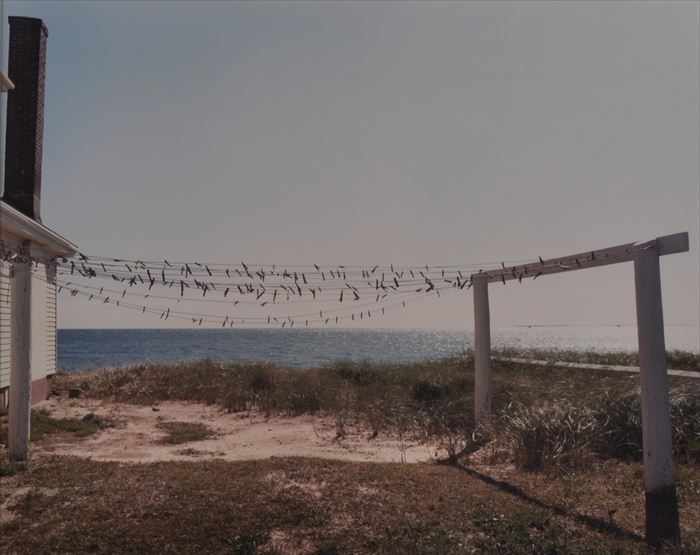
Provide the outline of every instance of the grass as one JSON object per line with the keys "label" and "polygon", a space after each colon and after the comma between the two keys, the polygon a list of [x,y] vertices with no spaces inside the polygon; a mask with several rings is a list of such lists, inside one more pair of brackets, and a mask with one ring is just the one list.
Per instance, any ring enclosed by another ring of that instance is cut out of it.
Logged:
{"label": "grass", "polygon": [[[442,447],[453,461],[467,449],[476,449],[488,441],[499,439],[511,450],[511,458],[523,468],[534,469],[583,463],[590,450],[597,456],[641,460],[641,411],[638,392],[639,375],[612,372],[541,367],[502,362],[493,365],[495,425],[490,431],[475,430],[473,412],[474,375],[470,356],[410,364],[342,363],[319,369],[286,369],[264,364],[222,364],[209,361],[171,365],[148,365],[87,375],[57,375],[51,383],[58,393],[79,387],[83,396],[135,403],[150,404],[168,400],[193,401],[216,404],[231,412],[257,411],[269,416],[325,415],[335,419],[337,437],[343,437],[352,426],[367,430],[372,437],[383,431],[403,439],[420,440]],[[689,463],[700,463],[700,380],[672,376],[672,411],[676,456]],[[205,430],[191,430],[195,436]]]}
{"label": "grass", "polygon": [[[505,348],[494,351],[494,356],[506,357],[531,358],[537,360],[573,362],[607,365],[634,366],[639,366],[638,353],[625,351],[611,352],[586,351],[559,349],[521,349]],[[667,363],[669,368],[680,370],[700,371],[700,354],[679,350],[667,351]]]}
{"label": "grass", "polygon": [[[308,553],[367,554],[558,553],[643,553],[643,504],[640,500],[639,464],[607,463],[556,480],[511,471],[494,478],[471,469],[452,466],[354,463],[297,458],[241,462],[176,462],[139,465],[94,462],[82,459],[52,458],[35,463],[31,469],[12,478],[16,487],[29,487],[27,495],[13,501],[14,521],[0,525],[0,552],[34,553],[65,552],[117,553],[250,553],[259,554]],[[700,469],[681,466],[680,490],[682,523],[689,550],[698,546],[697,524],[700,520]],[[319,484],[321,495],[312,495],[304,484]]]}
{"label": "grass", "polygon": [[585,463],[588,450],[592,449],[595,438],[603,433],[595,418],[595,411],[565,403],[546,405],[527,406],[519,403],[509,406],[501,412],[494,435],[501,431],[512,451],[512,456],[517,467],[526,470],[531,471],[554,467],[559,468],[566,468]]}
{"label": "grass", "polygon": [[[85,437],[94,434],[100,430],[113,424],[107,420],[93,415],[83,419],[71,418],[56,418],[50,415],[48,411],[41,409],[33,409],[31,415],[31,421],[30,425],[31,433],[31,441],[40,441],[48,436],[59,434],[70,434],[76,437]],[[7,444],[7,416],[4,416],[0,422],[0,443]]]}
{"label": "grass", "polygon": [[205,440],[215,436],[214,432],[205,424],[194,422],[166,421],[158,424],[157,428],[167,433],[158,443],[171,445],[175,445]]}
{"label": "grass", "polygon": [[[78,386],[85,397],[149,404],[167,400],[194,401],[215,404],[228,411],[257,411],[270,415],[318,414],[335,418],[338,434],[351,425],[440,444],[448,451],[450,465],[401,465],[346,463],[297,458],[235,463],[212,461],[126,465],[55,458],[9,478],[34,489],[59,488],[58,496],[37,496],[28,506],[17,504],[20,518],[0,528],[0,552],[8,545],[26,545],[27,552],[57,551],[130,552],[326,553],[644,553],[639,375],[503,363],[493,365],[495,419],[489,429],[475,429],[473,419],[473,365],[469,357],[404,365],[345,363],[318,369],[293,370],[258,364],[224,365],[207,361],[169,366],[149,365],[91,375],[56,376],[51,383],[58,394]],[[700,380],[672,376],[672,416],[675,452],[685,553],[700,553]],[[162,423],[168,434],[187,442],[205,438],[210,429],[193,429],[187,422]],[[31,521],[48,534],[44,538],[19,525]],[[323,493],[314,497],[302,485],[312,483]],[[468,458],[467,453],[481,448],[479,458]]]}
{"label": "grass", "polygon": [[[603,395],[599,401],[586,405],[576,405],[569,401],[528,405],[513,403],[499,413],[493,436],[501,431],[510,444],[516,465],[524,470],[540,470],[546,468],[569,468],[574,465],[586,465],[592,455],[603,458],[641,461],[642,455],[641,403],[638,394],[612,395]],[[681,391],[671,391],[671,415],[674,459],[689,464],[700,464],[700,397]]]}

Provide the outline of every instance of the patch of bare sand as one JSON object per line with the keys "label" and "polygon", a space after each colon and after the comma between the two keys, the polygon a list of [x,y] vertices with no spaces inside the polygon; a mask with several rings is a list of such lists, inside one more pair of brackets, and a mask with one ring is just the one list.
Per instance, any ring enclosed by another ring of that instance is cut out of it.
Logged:
{"label": "patch of bare sand", "polygon": [[[61,437],[43,441],[33,447],[34,454],[68,455],[88,458],[98,461],[111,461],[145,463],[151,462],[218,459],[233,461],[299,456],[363,462],[404,462],[413,463],[430,461],[436,450],[428,446],[404,442],[380,435],[369,441],[366,433],[350,432],[341,440],[337,439],[333,419],[311,416],[266,418],[259,414],[228,413],[215,406],[181,402],[163,402],[154,407],[110,402],[101,400],[53,398],[38,405],[57,418],[81,418],[89,413],[113,420],[116,425],[83,439]],[[196,422],[204,424],[214,432],[214,437],[205,440],[176,445],[158,443],[166,435],[157,425],[165,421]]]}

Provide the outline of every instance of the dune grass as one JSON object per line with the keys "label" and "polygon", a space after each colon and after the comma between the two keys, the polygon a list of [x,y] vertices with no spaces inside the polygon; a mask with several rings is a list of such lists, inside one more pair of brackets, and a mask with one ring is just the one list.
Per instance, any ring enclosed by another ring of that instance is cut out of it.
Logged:
{"label": "dune grass", "polygon": [[[638,392],[639,375],[601,371],[531,367],[510,363],[494,364],[494,423],[489,430],[475,430],[473,407],[473,362],[469,356],[411,364],[341,363],[319,369],[287,369],[264,364],[222,364],[209,361],[170,365],[147,365],[92,374],[56,376],[51,384],[58,393],[77,386],[84,396],[133,403],[150,404],[168,400],[193,401],[215,404],[230,412],[256,411],[269,416],[317,414],[334,417],[339,438],[351,427],[362,427],[372,436],[384,432],[444,447],[451,459],[496,439],[511,451],[512,459],[525,468],[536,469],[585,461],[584,452],[603,458],[641,460],[641,411]],[[672,378],[672,411],[675,455],[688,463],[700,462],[700,379]]]}
{"label": "dune grass", "polygon": [[[94,434],[100,430],[113,425],[109,421],[94,416],[82,419],[72,418],[58,418],[51,416],[48,411],[41,409],[33,409],[31,415],[31,441],[39,441],[50,435],[61,434],[70,434],[76,437],[85,437]],[[7,414],[0,419],[0,443],[7,444]]]}
{"label": "dune grass", "polygon": [[[293,370],[258,364],[220,364],[207,361],[175,365],[149,365],[92,374],[54,376],[53,391],[63,395],[76,386],[85,397],[143,404],[174,400],[210,403],[229,411],[255,411],[270,415],[317,414],[334,417],[339,432],[350,425],[441,443],[451,455],[449,464],[423,465],[353,463],[297,458],[240,462],[206,461],[131,465],[64,458],[43,459],[26,470],[1,478],[30,491],[8,505],[15,518],[0,526],[0,549],[31,553],[60,551],[108,553],[191,553],[214,552],[279,555],[290,553],[330,554],[595,553],[646,553],[643,537],[644,513],[637,375],[499,363],[494,367],[495,417],[489,430],[473,427],[473,365],[469,357],[404,365],[345,363],[318,369]],[[696,442],[700,437],[700,380],[674,377],[672,406],[683,545],[673,553],[700,553],[700,467]],[[210,430],[178,430],[204,438]],[[163,423],[178,429],[182,423]]]}
{"label": "dune grass", "polygon": [[[572,362],[608,365],[630,366],[639,367],[639,362],[638,352],[619,351],[603,352],[591,350],[584,351],[563,349],[511,348],[494,349],[493,355],[497,357],[508,357],[529,358],[537,360]],[[681,350],[667,351],[667,363],[669,368],[679,370],[700,371],[700,354]]]}
{"label": "dune grass", "polygon": [[195,422],[165,421],[158,424],[158,429],[167,433],[158,443],[170,445],[176,445],[209,439],[215,435],[213,431],[203,423]]}

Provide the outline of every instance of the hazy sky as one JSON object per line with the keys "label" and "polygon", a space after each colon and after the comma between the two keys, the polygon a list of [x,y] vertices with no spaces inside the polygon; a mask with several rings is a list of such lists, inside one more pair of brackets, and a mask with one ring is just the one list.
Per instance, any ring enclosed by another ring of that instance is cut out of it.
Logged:
{"label": "hazy sky", "polygon": [[[7,14],[42,17],[49,28],[43,203],[43,220],[89,253],[128,257],[293,263],[374,264],[456,264],[554,256],[689,230],[692,253],[666,257],[662,263],[666,323],[698,323],[698,27],[696,3],[361,3],[7,2]],[[633,265],[624,265],[555,276],[521,285],[491,286],[493,327],[524,323],[634,323]],[[412,304],[412,309],[371,323],[375,326],[472,328],[472,294],[465,292]],[[160,319],[67,298],[60,302],[61,327],[162,327]]]}

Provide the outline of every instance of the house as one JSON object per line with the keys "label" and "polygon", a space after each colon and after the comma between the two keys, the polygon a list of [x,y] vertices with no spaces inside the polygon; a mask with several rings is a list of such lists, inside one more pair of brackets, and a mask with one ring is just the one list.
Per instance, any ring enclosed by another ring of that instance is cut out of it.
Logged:
{"label": "house", "polygon": [[47,376],[56,369],[56,298],[57,258],[73,256],[77,251],[77,247],[41,222],[41,196],[44,94],[47,30],[42,21],[34,18],[10,17],[8,76],[2,75],[0,83],[7,95],[7,108],[4,169],[4,190],[0,205],[0,409],[9,409],[9,443],[10,457],[15,460],[25,460],[28,446],[30,405],[46,398],[48,391]]}
{"label": "house", "polygon": [[33,263],[31,274],[31,336],[30,341],[31,403],[35,404],[48,396],[47,376],[56,371],[56,264],[54,260],[56,256],[72,256],[77,249],[74,245],[50,229],[11,206],[8,202],[0,199],[0,411],[8,409],[12,354],[13,318],[17,317],[13,308],[13,289],[19,282],[13,280],[14,267],[11,261],[2,260],[4,254],[9,257],[20,251],[23,246],[28,244]]}

